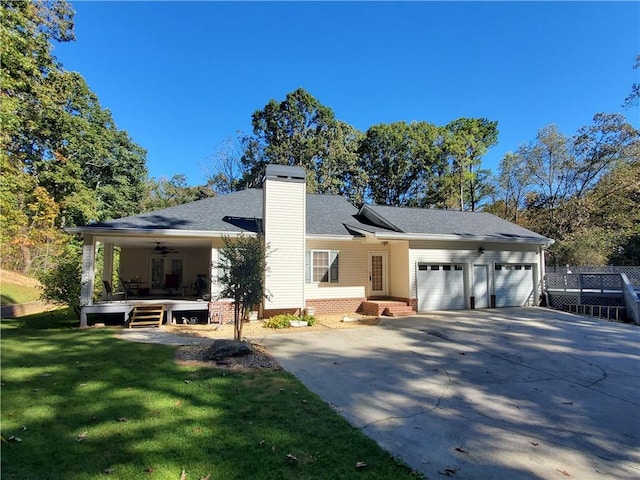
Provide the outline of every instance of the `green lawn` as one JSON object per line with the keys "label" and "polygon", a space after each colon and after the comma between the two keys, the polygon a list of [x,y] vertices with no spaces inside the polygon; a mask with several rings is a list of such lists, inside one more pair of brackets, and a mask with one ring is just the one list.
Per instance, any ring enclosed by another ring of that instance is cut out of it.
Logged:
{"label": "green lawn", "polygon": [[3,283],[0,287],[0,301],[1,305],[10,304],[24,303],[38,300],[42,291],[39,288],[12,284]]}
{"label": "green lawn", "polygon": [[[1,378],[2,386],[2,479],[89,479],[106,478],[131,479],[179,479],[184,469],[188,480],[197,480],[211,474],[211,479],[398,479],[419,478],[345,421],[293,377],[284,372],[232,373],[206,368],[178,366],[173,359],[174,347],[140,344],[114,339],[114,329],[72,329],[77,323],[66,310],[2,322]],[[367,466],[356,470],[356,462],[365,462]],[[287,459],[288,454],[295,456],[297,461]]]}

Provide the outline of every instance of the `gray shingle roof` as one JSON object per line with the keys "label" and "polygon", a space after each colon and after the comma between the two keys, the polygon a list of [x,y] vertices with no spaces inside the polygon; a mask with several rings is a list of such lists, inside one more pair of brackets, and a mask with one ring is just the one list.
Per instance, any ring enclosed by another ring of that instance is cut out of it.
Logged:
{"label": "gray shingle roof", "polygon": [[[442,235],[453,236],[461,239],[478,237],[539,243],[551,242],[547,238],[488,213],[451,211],[413,208],[366,205],[359,211],[342,197],[335,195],[307,194],[306,230],[308,235],[339,236],[360,235],[362,231],[378,234],[400,234],[432,236]],[[172,230],[225,233],[258,232],[261,228],[263,212],[263,189],[248,189],[156,211],[94,224],[72,230],[94,229],[107,231],[112,229],[137,231]]]}
{"label": "gray shingle roof", "polygon": [[[457,236],[462,239],[466,237],[477,237],[494,238],[498,240],[515,240],[539,242],[550,241],[545,237],[491,214],[482,212],[467,212],[444,210],[369,205],[365,205],[360,211],[360,215],[369,219],[377,225],[387,227],[398,233]],[[381,217],[385,223],[381,223],[378,217]],[[377,231],[374,226],[373,231]]]}
{"label": "gray shingle roof", "polygon": [[[248,189],[224,195],[216,196],[185,204],[160,210],[98,223],[87,227],[93,228],[121,229],[177,230],[223,232],[257,232],[263,216],[263,189]],[[350,204],[342,197],[334,195],[307,194],[307,233],[311,235],[352,235],[343,223],[353,223],[358,210]]]}
{"label": "gray shingle roof", "polygon": [[255,219],[262,219],[262,191],[254,188],[219,196],[211,197],[189,203],[128,217],[120,218],[88,226],[94,228],[139,229],[158,229],[202,231],[218,232],[223,231],[233,232],[250,231],[255,232],[257,227]]}

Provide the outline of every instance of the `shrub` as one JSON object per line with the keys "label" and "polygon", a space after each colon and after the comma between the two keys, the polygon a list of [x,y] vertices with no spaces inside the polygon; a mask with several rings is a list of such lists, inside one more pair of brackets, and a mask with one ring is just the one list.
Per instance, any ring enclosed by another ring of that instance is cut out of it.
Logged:
{"label": "shrub", "polygon": [[272,317],[264,321],[264,327],[267,328],[281,329],[290,327],[290,321],[307,321],[309,326],[316,324],[316,319],[314,316],[308,315],[280,314]]}

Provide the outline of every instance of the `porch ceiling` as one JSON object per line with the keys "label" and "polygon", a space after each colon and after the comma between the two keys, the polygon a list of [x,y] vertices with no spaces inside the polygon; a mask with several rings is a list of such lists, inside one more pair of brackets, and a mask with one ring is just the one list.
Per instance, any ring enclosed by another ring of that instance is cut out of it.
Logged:
{"label": "porch ceiling", "polygon": [[123,247],[148,248],[154,248],[158,242],[163,246],[170,248],[195,248],[193,247],[208,248],[212,246],[212,238],[170,237],[160,235],[156,236],[133,236],[101,235],[96,237],[96,240],[103,243],[111,243],[116,246]]}

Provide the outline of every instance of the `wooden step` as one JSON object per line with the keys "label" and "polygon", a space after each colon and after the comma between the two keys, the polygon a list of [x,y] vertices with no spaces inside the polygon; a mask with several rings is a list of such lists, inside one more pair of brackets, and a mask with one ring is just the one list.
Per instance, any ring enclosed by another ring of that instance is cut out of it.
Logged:
{"label": "wooden step", "polygon": [[158,327],[162,325],[164,313],[164,305],[136,305],[134,308],[129,321],[128,328],[132,328],[135,326],[144,326],[157,325]]}

